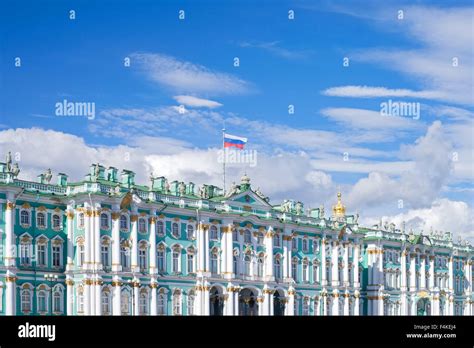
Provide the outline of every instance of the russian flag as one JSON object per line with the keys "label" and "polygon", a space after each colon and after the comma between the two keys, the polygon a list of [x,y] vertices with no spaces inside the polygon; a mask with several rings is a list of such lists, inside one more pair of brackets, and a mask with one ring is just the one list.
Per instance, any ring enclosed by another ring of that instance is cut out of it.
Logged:
{"label": "russian flag", "polygon": [[224,133],[224,148],[231,147],[235,147],[241,149],[243,149],[247,141],[247,138],[237,136]]}

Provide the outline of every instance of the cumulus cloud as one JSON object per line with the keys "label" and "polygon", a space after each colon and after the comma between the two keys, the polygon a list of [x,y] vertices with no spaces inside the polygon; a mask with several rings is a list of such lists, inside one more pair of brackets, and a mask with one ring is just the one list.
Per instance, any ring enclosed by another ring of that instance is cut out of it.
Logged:
{"label": "cumulus cloud", "polygon": [[239,94],[250,91],[251,87],[249,83],[233,75],[212,70],[203,66],[186,61],[180,60],[172,56],[156,53],[133,53],[131,56],[132,60],[145,75],[153,81],[182,93],[205,93],[217,95],[218,94]]}
{"label": "cumulus cloud", "polygon": [[[433,200],[431,205],[425,208],[417,209],[412,209],[405,212],[393,215],[384,215],[381,217],[383,221],[389,221],[394,223],[398,226],[402,226],[405,221],[407,230],[420,231],[428,232],[432,229],[442,231],[448,231],[458,236],[469,239],[474,243],[474,217],[472,209],[464,201],[454,201],[444,198]],[[380,221],[375,218],[369,218],[362,221],[370,226]]]}

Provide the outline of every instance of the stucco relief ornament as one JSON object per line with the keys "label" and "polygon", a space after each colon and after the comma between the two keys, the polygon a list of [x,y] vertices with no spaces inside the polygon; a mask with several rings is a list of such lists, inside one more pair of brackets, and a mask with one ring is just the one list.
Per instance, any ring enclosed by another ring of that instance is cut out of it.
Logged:
{"label": "stucco relief ornament", "polygon": [[44,175],[44,178],[45,182],[49,184],[52,178],[52,173],[50,168],[48,168],[48,169]]}

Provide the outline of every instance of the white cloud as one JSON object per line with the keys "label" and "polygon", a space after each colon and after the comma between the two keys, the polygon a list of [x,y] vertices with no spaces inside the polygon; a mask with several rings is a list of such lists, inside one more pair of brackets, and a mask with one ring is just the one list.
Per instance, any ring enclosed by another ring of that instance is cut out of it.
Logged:
{"label": "white cloud", "polygon": [[205,93],[217,95],[218,94],[238,94],[248,92],[251,88],[249,83],[233,75],[225,73],[214,71],[203,66],[180,60],[171,56],[155,53],[131,53],[132,65],[137,64],[140,70],[144,72],[149,79],[179,92],[184,93]]}
{"label": "white cloud", "polygon": [[177,102],[183,105],[190,107],[197,107],[216,108],[222,106],[222,104],[215,101],[186,95],[180,95],[172,97],[177,101]]}
{"label": "white cloud", "polygon": [[295,50],[290,50],[279,46],[280,42],[279,41],[265,42],[249,42],[245,41],[240,43],[240,47],[247,48],[256,48],[264,50],[273,54],[280,57],[291,60],[296,60],[305,59],[309,56],[309,51]]}
{"label": "white cloud", "polygon": [[[444,198],[440,199],[436,199],[429,207],[420,209],[412,209],[406,212],[393,215],[383,215],[381,220],[393,222],[400,227],[405,220],[407,230],[419,231],[423,230],[425,234],[431,230],[448,231],[453,233],[458,236],[469,239],[474,243],[474,217],[472,209],[463,201],[454,201]],[[361,221],[370,226],[378,222],[379,218],[366,218]]]}
{"label": "white cloud", "polygon": [[401,145],[400,156],[412,162],[411,166],[397,177],[392,176],[386,173],[372,172],[367,177],[360,180],[354,185],[348,197],[348,202],[354,206],[379,206],[385,204],[397,205],[398,200],[403,200],[405,207],[418,208],[429,205],[438,195],[443,186],[447,183],[453,169],[452,154],[452,146],[446,139],[440,121],[435,121],[428,129],[426,135],[419,138],[414,145]]}
{"label": "white cloud", "polygon": [[345,86],[332,87],[323,91],[322,94],[329,96],[345,97],[364,98],[398,97],[400,97],[430,99],[442,99],[446,97],[446,95],[439,91],[416,91],[408,89],[392,89],[384,87],[379,87],[355,85]]}
{"label": "white cloud", "polygon": [[403,117],[383,115],[380,111],[376,111],[364,109],[350,108],[326,108],[321,110],[321,114],[332,120],[337,122],[353,130],[355,129],[376,130],[391,134],[394,129],[405,130],[418,130],[421,126],[420,121],[416,121],[409,117]]}

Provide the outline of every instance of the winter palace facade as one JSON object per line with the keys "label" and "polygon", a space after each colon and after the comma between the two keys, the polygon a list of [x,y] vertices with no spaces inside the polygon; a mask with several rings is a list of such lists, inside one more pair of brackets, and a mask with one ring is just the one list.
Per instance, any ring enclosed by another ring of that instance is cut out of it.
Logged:
{"label": "winter palace facade", "polygon": [[368,228],[358,225],[358,215],[347,215],[339,193],[330,213],[325,215],[324,207],[304,210],[302,202],[287,200],[278,205],[270,205],[268,197],[251,187],[247,174],[225,194],[216,186],[179,182],[151,176],[148,186],[136,185],[134,172],[93,164],[83,181],[71,183],[65,174],[59,173],[55,179],[49,169],[34,182],[18,179],[19,167],[8,154],[6,162],[0,164],[0,315],[302,315],[307,316],[352,315],[474,315],[472,289],[474,248],[466,241],[454,242],[450,232],[412,233],[383,222]]}

